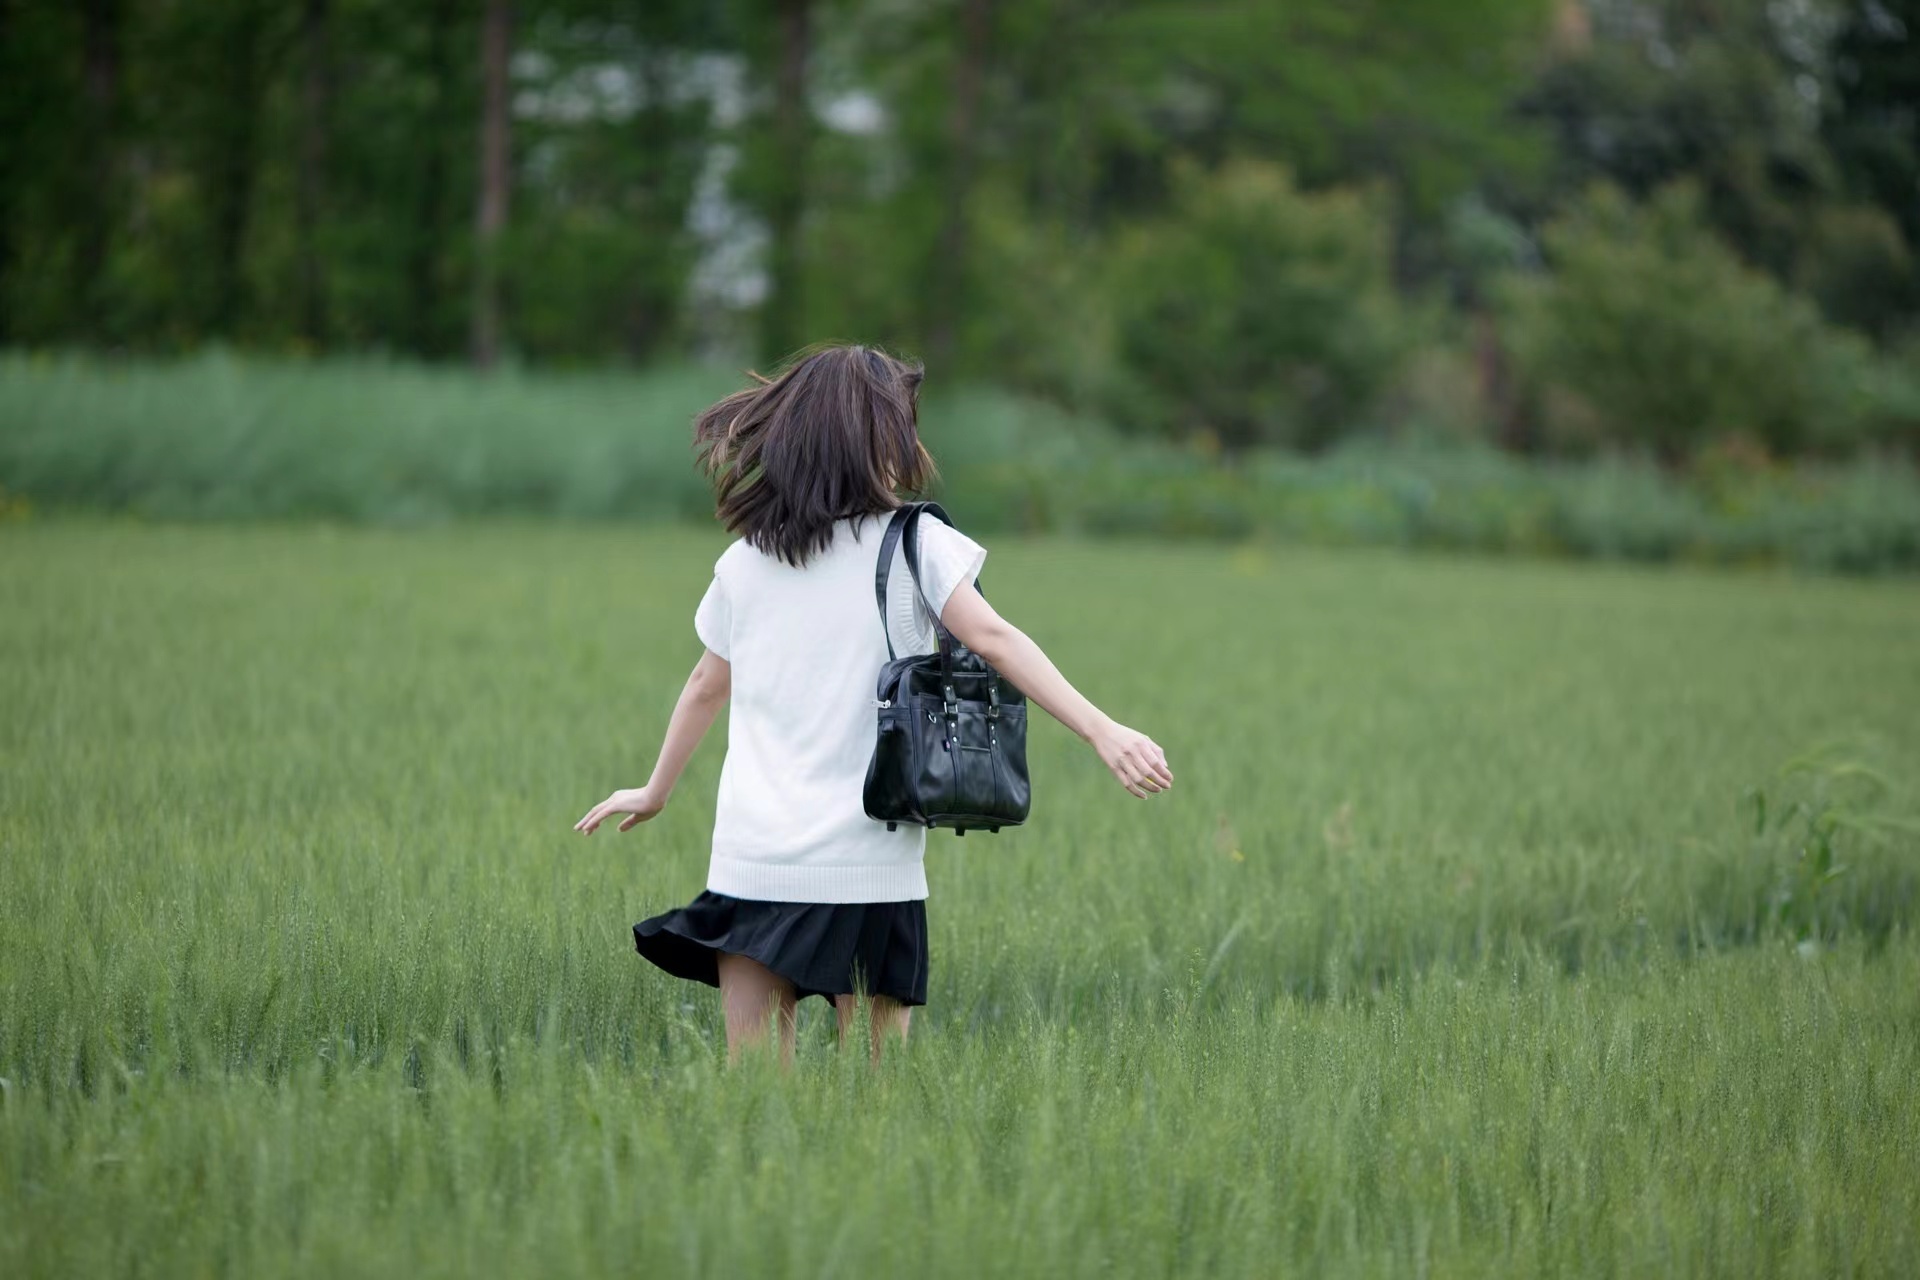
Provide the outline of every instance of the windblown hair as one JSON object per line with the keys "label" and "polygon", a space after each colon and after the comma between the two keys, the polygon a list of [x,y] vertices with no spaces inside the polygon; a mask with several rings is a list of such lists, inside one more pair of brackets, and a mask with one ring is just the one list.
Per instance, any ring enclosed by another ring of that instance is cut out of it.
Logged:
{"label": "windblown hair", "polygon": [[752,373],[756,385],[730,395],[697,416],[693,429],[700,465],[715,487],[718,519],[761,551],[798,567],[830,544],[837,519],[893,511],[902,492],[920,493],[936,475],[934,462],[918,438],[917,398],[923,367],[861,345],[829,345],[804,350],[771,378]]}

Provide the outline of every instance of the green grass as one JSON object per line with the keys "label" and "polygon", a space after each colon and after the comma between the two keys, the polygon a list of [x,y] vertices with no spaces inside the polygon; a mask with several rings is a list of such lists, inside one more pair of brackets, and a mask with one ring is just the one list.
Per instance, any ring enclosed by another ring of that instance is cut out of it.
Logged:
{"label": "green grass", "polygon": [[1051,721],[1034,728],[1035,820],[1017,833],[930,841],[932,986],[909,1047],[876,1070],[832,1048],[826,1007],[807,1008],[796,1070],[725,1069],[715,997],[638,961],[627,926],[699,889],[721,742],[707,744],[668,813],[634,835],[576,837],[569,824],[609,788],[641,777],[695,645],[689,617],[721,539],[676,528],[464,524],[410,532],[299,526],[159,526],[50,520],[0,530],[0,1274],[1077,1275],[1912,1274],[1920,1247],[1920,596],[1893,584],[1228,547],[992,538],[987,586],[1091,695],[1166,744],[1180,780],[1168,796],[1132,801]]}

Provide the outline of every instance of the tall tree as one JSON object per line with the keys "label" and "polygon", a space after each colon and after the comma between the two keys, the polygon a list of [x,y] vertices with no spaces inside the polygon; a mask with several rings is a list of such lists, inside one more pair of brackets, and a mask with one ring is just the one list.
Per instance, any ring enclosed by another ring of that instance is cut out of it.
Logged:
{"label": "tall tree", "polygon": [[672,63],[663,40],[657,36],[640,58],[643,101],[630,130],[615,143],[639,172],[630,200],[634,229],[645,240],[638,246],[643,256],[624,286],[626,302],[619,327],[626,357],[637,364],[651,357],[676,319],[692,257],[685,232],[688,210],[710,138],[706,106],[675,104],[672,91]]}
{"label": "tall tree", "polygon": [[326,258],[319,242],[327,197],[327,163],[334,91],[332,53],[332,0],[304,0],[301,32],[304,56],[301,142],[295,213],[300,293],[299,322],[302,335],[316,348],[326,344],[329,328]]}
{"label": "tall tree", "polygon": [[[1833,45],[1835,92],[1827,97],[1822,131],[1835,157],[1845,187],[1852,196],[1876,204],[1898,228],[1907,270],[1889,273],[1884,262],[1872,264],[1871,299],[1878,316],[1852,316],[1887,331],[1920,320],[1920,226],[1920,74],[1920,0],[1848,0]],[[1848,238],[1856,241],[1864,228],[1853,227]]]}
{"label": "tall tree", "polygon": [[993,19],[994,0],[962,0],[959,13],[960,31],[955,50],[947,134],[946,178],[941,226],[936,238],[926,299],[928,354],[940,368],[950,367],[957,348],[957,326],[966,304],[969,213],[978,145],[978,114]]}
{"label": "tall tree", "polygon": [[1815,5],[1726,5],[1703,0],[1616,0],[1593,7],[1592,40],[1549,61],[1519,102],[1520,112],[1551,129],[1555,143],[1542,204],[1549,206],[1599,180],[1615,182],[1639,199],[1683,177],[1699,181],[1706,194],[1706,211],[1719,231],[1753,262],[1788,278],[1805,240],[1807,210],[1834,188],[1833,166],[1819,135],[1819,116],[1809,105],[1826,92],[1826,56],[1821,41],[1824,19]]}
{"label": "tall tree", "polygon": [[508,0],[488,0],[482,28],[482,98],[479,196],[475,229],[475,272],[471,348],[472,361],[481,368],[490,368],[498,362],[502,337],[501,244],[509,216],[511,187],[509,66],[512,36],[512,10]]}
{"label": "tall tree", "polygon": [[121,8],[119,0],[87,0],[82,9],[84,49],[82,140],[82,199],[73,264],[72,297],[79,310],[81,331],[95,337],[101,336],[101,285],[118,207],[117,122],[121,80]]}
{"label": "tall tree", "polygon": [[766,177],[770,185],[766,209],[769,240],[769,289],[761,314],[761,350],[770,359],[784,355],[804,343],[804,259],[801,235],[807,196],[812,123],[807,94],[811,44],[812,0],[776,0],[775,94],[771,152]]}
{"label": "tall tree", "polygon": [[208,50],[207,70],[213,78],[212,92],[207,102],[209,131],[203,178],[210,207],[211,249],[207,327],[213,334],[234,335],[246,303],[245,259],[259,171],[259,136],[265,98],[271,75],[268,34],[269,13],[265,0],[238,0],[220,16],[220,36]]}
{"label": "tall tree", "polygon": [[13,337],[14,327],[10,289],[13,282],[18,240],[16,228],[19,219],[17,181],[25,167],[18,162],[19,147],[13,142],[23,135],[26,115],[24,102],[17,90],[17,77],[21,69],[16,45],[17,33],[16,0],[0,0],[0,82],[12,92],[0,92],[0,133],[10,139],[9,145],[0,146],[0,344]]}
{"label": "tall tree", "polygon": [[435,0],[426,8],[422,66],[426,100],[420,126],[411,141],[410,191],[404,209],[395,216],[402,229],[403,292],[399,320],[399,341],[419,357],[442,356],[458,344],[457,330],[450,335],[443,321],[448,311],[444,245],[449,233],[449,142],[465,130],[469,118],[460,89],[461,68],[467,64],[457,56],[456,29],[462,6],[459,0]]}

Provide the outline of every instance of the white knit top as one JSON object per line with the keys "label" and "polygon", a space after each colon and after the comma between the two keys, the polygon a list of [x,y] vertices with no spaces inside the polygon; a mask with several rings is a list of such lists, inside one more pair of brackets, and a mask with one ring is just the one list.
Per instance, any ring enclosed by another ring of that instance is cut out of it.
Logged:
{"label": "white knit top", "polygon": [[[742,899],[828,903],[883,902],[926,898],[924,828],[904,824],[892,832],[863,812],[863,786],[876,735],[875,684],[888,653],[874,592],[876,560],[887,517],[871,516],[839,521],[831,545],[797,569],[736,540],[716,562],[713,581],[695,614],[695,630],[706,647],[733,667],[728,742],[717,801],[708,890]],[[977,543],[929,516],[918,522],[924,601],[917,599],[900,549],[889,586],[889,624],[898,653],[930,652],[935,641],[931,620],[955,589],[976,577],[987,553]]]}

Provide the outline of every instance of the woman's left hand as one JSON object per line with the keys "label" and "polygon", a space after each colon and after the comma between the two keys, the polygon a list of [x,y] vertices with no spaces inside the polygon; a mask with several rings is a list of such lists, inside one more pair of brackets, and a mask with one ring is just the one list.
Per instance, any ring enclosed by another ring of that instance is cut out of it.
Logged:
{"label": "woman's left hand", "polygon": [[617,790],[604,801],[592,808],[575,826],[575,830],[590,835],[604,820],[615,814],[627,815],[620,823],[617,829],[624,832],[637,824],[652,819],[664,809],[668,797],[666,793],[655,791],[650,785],[639,788]]}

